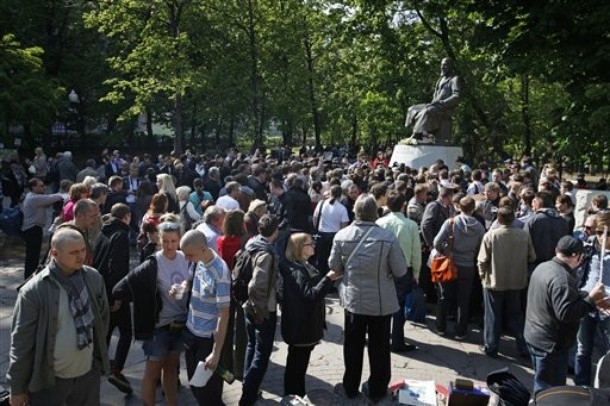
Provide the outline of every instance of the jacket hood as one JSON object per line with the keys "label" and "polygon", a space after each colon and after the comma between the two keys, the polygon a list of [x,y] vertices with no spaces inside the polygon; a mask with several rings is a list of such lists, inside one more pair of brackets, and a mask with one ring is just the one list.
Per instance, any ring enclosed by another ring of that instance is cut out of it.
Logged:
{"label": "jacket hood", "polygon": [[561,216],[555,208],[541,208],[535,213],[542,213],[550,217],[554,218],[558,218]]}
{"label": "jacket hood", "polygon": [[267,239],[268,238],[263,237],[260,235],[256,235],[255,237],[251,239],[247,242],[245,247],[247,251],[264,250],[268,250],[273,249],[273,248]]}
{"label": "jacket hood", "polygon": [[459,215],[454,218],[455,223],[455,227],[459,229],[463,235],[473,235],[477,233],[477,224],[480,224],[476,218],[469,216]]}
{"label": "jacket hood", "polygon": [[110,235],[116,232],[121,231],[129,231],[129,225],[125,224],[121,220],[117,218],[111,217],[108,221],[103,224],[101,230],[105,235]]}

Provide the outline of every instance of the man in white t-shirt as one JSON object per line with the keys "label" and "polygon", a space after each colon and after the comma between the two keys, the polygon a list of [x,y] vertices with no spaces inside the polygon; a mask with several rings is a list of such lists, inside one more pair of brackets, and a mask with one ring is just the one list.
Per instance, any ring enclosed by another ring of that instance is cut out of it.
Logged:
{"label": "man in white t-shirt", "polygon": [[220,196],[216,202],[216,206],[221,207],[227,211],[237,210],[240,209],[239,201],[237,199],[239,195],[240,191],[240,183],[233,181],[227,183],[225,187],[226,195]]}

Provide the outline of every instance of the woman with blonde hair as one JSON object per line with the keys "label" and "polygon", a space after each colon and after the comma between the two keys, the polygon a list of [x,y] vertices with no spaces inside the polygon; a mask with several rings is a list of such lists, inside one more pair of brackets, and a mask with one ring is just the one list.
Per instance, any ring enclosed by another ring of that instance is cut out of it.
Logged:
{"label": "woman with blonde hair", "polygon": [[157,183],[158,193],[164,194],[168,201],[168,211],[179,215],[180,209],[179,204],[173,177],[168,174],[162,173],[157,176]]}
{"label": "woman with blonde hair", "polygon": [[295,233],[290,236],[288,242],[286,250],[286,263],[281,266],[281,271],[283,278],[283,288],[281,330],[283,339],[288,345],[288,352],[284,377],[284,394],[304,396],[306,392],[305,387],[305,377],[311,353],[316,344],[322,339],[325,322],[325,307],[324,298],[340,275],[332,270],[323,275],[314,267],[308,263],[308,259],[315,254],[314,243],[310,234],[304,233]]}
{"label": "woman with blonde hair", "polygon": [[134,312],[134,339],[143,341],[143,348],[146,358],[141,397],[144,405],[156,405],[155,393],[156,383],[161,380],[167,404],[174,406],[178,404],[177,392],[178,370],[180,354],[183,350],[182,332],[187,319],[187,295],[183,293],[191,276],[188,261],[179,248],[181,229],[179,224],[164,221],[158,227],[161,250],[153,254],[136,268],[128,273],[114,288],[112,294],[113,303],[116,307],[122,302],[133,302]]}

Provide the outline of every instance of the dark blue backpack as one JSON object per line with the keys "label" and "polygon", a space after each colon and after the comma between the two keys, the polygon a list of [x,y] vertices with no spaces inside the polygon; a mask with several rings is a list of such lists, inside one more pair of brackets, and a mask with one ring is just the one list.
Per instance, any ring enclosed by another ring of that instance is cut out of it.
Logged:
{"label": "dark blue backpack", "polygon": [[415,286],[410,292],[406,294],[405,299],[404,311],[406,320],[408,320],[417,323],[425,324],[426,320],[427,307],[425,294],[419,286]]}
{"label": "dark blue backpack", "polygon": [[16,236],[20,235],[21,231],[21,227],[23,223],[23,214],[19,207],[15,206],[15,207],[4,209],[0,214],[0,229],[5,233],[10,236]]}

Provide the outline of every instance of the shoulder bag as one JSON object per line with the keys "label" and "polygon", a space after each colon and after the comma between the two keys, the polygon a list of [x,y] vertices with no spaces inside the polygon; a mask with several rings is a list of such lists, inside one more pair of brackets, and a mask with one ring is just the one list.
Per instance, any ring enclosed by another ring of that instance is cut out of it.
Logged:
{"label": "shoulder bag", "polygon": [[454,228],[454,218],[450,218],[450,232],[448,242],[448,255],[444,256],[440,255],[431,259],[431,278],[433,283],[445,283],[457,279],[458,271],[453,261],[453,250]]}

